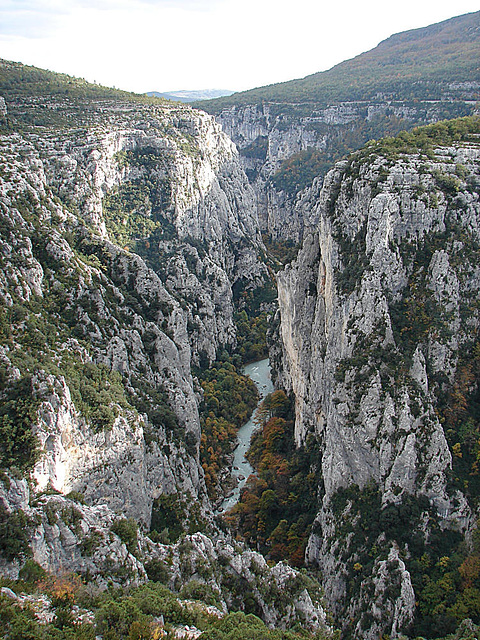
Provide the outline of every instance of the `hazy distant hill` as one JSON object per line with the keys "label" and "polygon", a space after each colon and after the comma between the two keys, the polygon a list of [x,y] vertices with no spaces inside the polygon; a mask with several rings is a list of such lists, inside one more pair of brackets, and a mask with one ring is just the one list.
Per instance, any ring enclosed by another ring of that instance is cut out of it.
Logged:
{"label": "hazy distant hill", "polygon": [[204,90],[184,90],[162,93],[155,91],[147,92],[146,96],[161,98],[188,103],[204,100],[208,100],[231,95],[235,92],[228,90],[206,89]]}
{"label": "hazy distant hill", "polygon": [[208,104],[202,104],[202,108],[212,112],[218,111],[229,105],[257,104],[263,101],[306,101],[330,103],[352,100],[366,100],[374,98],[380,93],[393,98],[436,99],[444,83],[480,83],[480,10],[425,27],[393,35],[371,50],[335,66],[330,70],[314,74],[301,79],[271,85],[235,94],[230,97],[224,97]]}

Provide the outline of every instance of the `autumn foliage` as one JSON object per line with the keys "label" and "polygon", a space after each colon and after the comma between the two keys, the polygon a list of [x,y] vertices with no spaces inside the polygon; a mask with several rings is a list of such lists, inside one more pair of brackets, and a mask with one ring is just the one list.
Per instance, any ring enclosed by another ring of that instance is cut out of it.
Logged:
{"label": "autumn foliage", "polygon": [[201,418],[202,422],[202,432],[200,448],[201,463],[204,470],[207,488],[211,497],[216,497],[217,492],[218,474],[221,468],[227,466],[227,456],[233,449],[235,445],[236,432],[250,417],[257,403],[258,397],[258,392],[255,385],[250,378],[241,374],[234,365],[228,362],[218,363],[202,373],[201,383],[204,393]]}
{"label": "autumn foliage", "polygon": [[309,446],[296,448],[293,439],[294,426],[291,403],[283,391],[276,391],[265,398],[258,413],[259,429],[254,435],[247,457],[257,473],[250,477],[241,495],[240,502],[225,516],[232,527],[253,546],[257,548],[270,559],[275,561],[286,559],[294,566],[303,566],[306,542],[317,510],[317,484],[315,470],[315,441],[310,437]]}
{"label": "autumn foliage", "polygon": [[472,347],[464,349],[457,370],[453,384],[446,396],[444,405],[441,411],[441,416],[449,445],[453,454],[453,461],[454,481],[460,490],[466,493],[471,505],[478,508],[480,491],[480,341],[476,341]]}

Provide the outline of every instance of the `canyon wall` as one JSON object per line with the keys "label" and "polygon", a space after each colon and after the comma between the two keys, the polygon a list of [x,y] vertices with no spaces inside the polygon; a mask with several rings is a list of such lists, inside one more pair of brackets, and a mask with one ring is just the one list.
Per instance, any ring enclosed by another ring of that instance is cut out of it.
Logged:
{"label": "canyon wall", "polygon": [[[1,159],[0,179],[2,340],[1,349],[2,392],[5,398],[5,439],[13,438],[6,464],[25,472],[32,467],[35,490],[81,494],[87,506],[108,508],[111,520],[116,513],[149,527],[154,501],[164,494],[190,496],[185,523],[196,502],[201,514],[212,516],[199,457],[201,388],[192,371],[195,366],[210,364],[223,348],[232,348],[236,342],[233,290],[253,290],[267,281],[254,194],[243,171],[235,147],[212,117],[178,105],[133,104],[116,100],[85,104],[46,96],[40,99],[20,97],[5,107],[11,124],[0,135]],[[46,113],[54,113],[47,126],[18,125],[23,117]],[[41,453],[35,460],[27,425],[31,423]],[[69,128],[56,123],[59,117],[71,120]],[[25,404],[24,414],[16,410],[19,401]]]}
{"label": "canyon wall", "polygon": [[[303,236],[304,227],[309,227],[309,221],[302,218],[305,209],[296,203],[299,192],[312,181],[304,177],[310,173],[312,163],[317,162],[323,177],[334,161],[351,151],[363,146],[368,140],[395,134],[402,130],[454,117],[470,115],[475,112],[478,83],[453,83],[443,88],[444,98],[434,100],[402,100],[400,96],[379,95],[376,100],[341,102],[333,104],[310,102],[264,102],[260,104],[242,104],[226,107],[215,113],[224,130],[238,147],[243,164],[257,195],[259,215],[262,231],[275,241],[291,241],[299,243]],[[301,155],[313,151],[317,153],[313,158]]]}
{"label": "canyon wall", "polygon": [[[476,494],[473,485],[463,484],[459,462],[463,455],[474,466],[474,454],[462,439],[460,424],[468,420],[468,399],[477,387],[474,378],[464,379],[474,370],[479,321],[477,303],[480,286],[480,273],[477,260],[480,236],[479,169],[480,150],[477,128],[442,139],[443,124],[430,137],[407,133],[393,141],[373,143],[336,166],[304,196],[307,217],[314,222],[314,230],[306,236],[297,260],[278,275],[281,351],[274,356],[280,374],[276,384],[294,392],[296,413],[296,441],[299,446],[314,437],[322,467],[319,479],[320,508],[307,549],[307,560],[321,567],[329,602],[354,637],[373,638],[384,632],[394,635],[409,625],[415,614],[415,596],[408,568],[409,546],[417,533],[426,542],[434,530],[467,531],[473,520],[469,500]],[[458,394],[465,394],[463,409],[458,406]]]}

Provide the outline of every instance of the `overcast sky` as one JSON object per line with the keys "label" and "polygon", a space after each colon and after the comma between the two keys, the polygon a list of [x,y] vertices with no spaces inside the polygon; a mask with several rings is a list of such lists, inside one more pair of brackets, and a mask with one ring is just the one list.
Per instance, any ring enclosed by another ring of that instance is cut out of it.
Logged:
{"label": "overcast sky", "polygon": [[0,57],[80,77],[103,84],[137,92],[208,88],[241,90],[301,77],[326,69],[373,47],[393,33],[424,26],[458,15],[479,10],[478,0],[404,0],[398,3],[382,0],[216,0],[0,0]]}

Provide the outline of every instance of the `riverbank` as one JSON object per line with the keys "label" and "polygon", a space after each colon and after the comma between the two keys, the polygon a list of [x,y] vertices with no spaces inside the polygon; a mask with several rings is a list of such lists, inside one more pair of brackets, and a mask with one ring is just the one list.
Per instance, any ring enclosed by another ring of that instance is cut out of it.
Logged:
{"label": "riverbank", "polygon": [[229,510],[238,502],[241,491],[253,469],[245,458],[245,455],[249,447],[252,434],[256,428],[255,420],[259,405],[267,395],[273,392],[273,385],[271,380],[269,358],[263,360],[251,363],[245,366],[243,373],[251,378],[256,385],[259,392],[259,400],[256,408],[248,422],[240,428],[237,434],[237,438],[238,444],[233,453],[233,457],[231,474],[236,485],[222,503],[218,510],[219,513]]}

